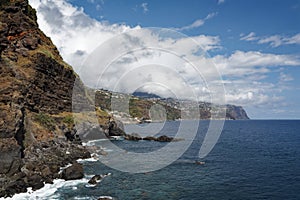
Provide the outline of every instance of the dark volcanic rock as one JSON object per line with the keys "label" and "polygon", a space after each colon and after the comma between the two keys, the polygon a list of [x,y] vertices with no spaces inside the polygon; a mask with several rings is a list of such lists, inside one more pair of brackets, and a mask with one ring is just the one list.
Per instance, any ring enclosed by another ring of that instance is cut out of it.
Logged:
{"label": "dark volcanic rock", "polygon": [[114,200],[114,198],[107,196],[102,196],[104,197],[99,197],[98,200]]}
{"label": "dark volcanic rock", "polygon": [[[0,2],[0,115],[0,196],[10,196],[16,193],[25,192],[27,187],[38,189],[44,186],[44,182],[51,183],[55,178],[59,178],[59,168],[80,158],[89,158],[90,154],[77,140],[71,123],[66,131],[59,128],[64,123],[65,113],[72,112],[72,92],[75,81],[78,77],[70,66],[63,61],[56,48],[51,41],[38,27],[35,10],[30,7],[27,0],[9,0]],[[79,81],[76,87],[78,97],[84,105],[89,105],[83,84]],[[74,138],[71,142],[67,141],[65,134],[69,131]],[[83,173],[78,165],[78,171],[76,176],[71,178],[81,177]]]}
{"label": "dark volcanic rock", "polygon": [[124,139],[134,141],[144,140],[149,141],[166,142],[175,142],[183,140],[184,139],[179,138],[175,138],[171,137],[165,135],[157,137],[149,136],[143,138],[138,135],[137,133],[132,133],[134,134],[126,134],[124,138]]}
{"label": "dark volcanic rock", "polygon": [[108,129],[108,135],[111,136],[122,136],[126,133],[119,127],[121,126],[117,123],[119,122],[114,121],[110,121]]}
{"label": "dark volcanic rock", "polygon": [[143,139],[143,140],[154,141],[156,140],[156,138],[152,136],[148,136],[144,138]]}
{"label": "dark volcanic rock", "polygon": [[92,177],[88,182],[89,184],[96,185],[98,181],[100,181],[102,179],[101,175],[96,175]]}
{"label": "dark volcanic rock", "polygon": [[232,119],[235,120],[245,120],[249,119],[249,118],[246,112],[243,108],[244,107],[231,105],[226,105],[226,118]]}
{"label": "dark volcanic rock", "polygon": [[1,139],[0,142],[0,166],[0,174],[13,174],[18,171],[21,165],[21,148],[17,143],[17,141],[13,138],[8,138],[4,139]]}
{"label": "dark volcanic rock", "polygon": [[82,164],[80,164],[76,162],[77,163],[73,163],[72,166],[68,167],[62,171],[62,178],[66,180],[73,180],[80,179],[84,177],[83,167]]}
{"label": "dark volcanic rock", "polygon": [[28,178],[28,182],[27,184],[31,186],[33,190],[36,190],[42,188],[44,185],[42,176],[38,175],[39,174],[35,174],[29,177]]}
{"label": "dark volcanic rock", "polygon": [[136,141],[142,140],[142,136],[141,138],[137,133],[133,133],[131,134],[126,134],[124,138],[127,140]]}
{"label": "dark volcanic rock", "polygon": [[156,141],[161,142],[170,142],[174,139],[171,137],[169,137],[165,135],[161,136],[156,139]]}

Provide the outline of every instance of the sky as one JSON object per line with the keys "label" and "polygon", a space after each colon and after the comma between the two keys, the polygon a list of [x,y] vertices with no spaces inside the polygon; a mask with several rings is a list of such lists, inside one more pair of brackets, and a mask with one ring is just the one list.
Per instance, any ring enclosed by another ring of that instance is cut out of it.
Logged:
{"label": "sky", "polygon": [[[240,105],[244,107],[251,119],[300,119],[300,4],[300,0],[247,0],[243,1],[235,0],[151,0],[30,0],[30,4],[37,9],[38,22],[40,27],[52,40],[57,47],[65,61],[71,65],[87,85],[122,92],[132,92],[138,90],[156,93],[161,96],[166,97],[174,95],[181,98],[190,96],[194,94],[199,100]],[[224,91],[220,91],[220,85],[224,87]],[[109,61],[110,65],[104,68]]]}

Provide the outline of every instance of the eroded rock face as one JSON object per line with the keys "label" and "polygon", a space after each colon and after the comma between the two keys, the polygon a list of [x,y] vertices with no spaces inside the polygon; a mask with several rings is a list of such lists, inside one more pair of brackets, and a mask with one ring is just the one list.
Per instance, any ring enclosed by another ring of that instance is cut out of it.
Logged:
{"label": "eroded rock face", "polygon": [[237,120],[235,119],[245,120],[249,119],[249,118],[245,110],[241,106],[227,105],[226,108],[227,108],[226,113],[226,117],[230,119]]}
{"label": "eroded rock face", "polygon": [[[30,7],[27,0],[9,0],[0,2],[0,105],[0,197],[5,196],[10,196],[16,193],[25,192],[27,187],[31,187],[36,190],[44,186],[44,182],[51,183],[55,178],[59,178],[59,168],[80,158],[90,158],[90,154],[84,147],[66,140],[64,133],[67,131],[60,129],[64,116],[62,114],[67,113],[72,111],[72,94],[73,86],[77,76],[72,69],[63,61],[56,48],[51,41],[38,27],[36,20],[35,10]],[[82,95],[82,101],[86,100],[83,84],[79,84],[77,88],[79,96]],[[50,116],[56,114],[56,119]],[[68,125],[72,128],[72,123]]]}
{"label": "eroded rock face", "polygon": [[[8,0],[0,2],[0,102],[0,197],[26,191],[27,186],[37,190],[46,183],[50,183],[56,178],[61,177],[58,173],[60,168],[80,158],[87,158],[91,155],[86,148],[81,146],[80,136],[78,136],[81,132],[74,129],[74,120],[72,116],[75,107],[80,111],[91,111],[95,110],[84,86],[71,67],[63,61],[57,49],[50,40],[38,27],[35,10],[28,4],[28,0]],[[112,127],[106,127],[110,118],[103,110],[105,117],[101,120],[104,134],[122,134],[115,123]],[[73,90],[76,94],[76,105],[72,105]],[[83,171],[78,176],[73,178],[81,178]]]}
{"label": "eroded rock face", "polygon": [[34,68],[33,68],[35,72],[33,77],[29,81],[25,98],[26,99],[25,106],[28,109],[32,111],[37,111],[44,112],[52,114],[57,114],[63,112],[72,112],[72,91],[74,83],[76,77],[72,69],[64,66],[59,63],[55,60],[41,53],[38,53],[31,57],[35,62]]}
{"label": "eroded rock face", "polygon": [[21,148],[17,143],[17,141],[13,138],[6,138],[0,140],[0,167],[0,174],[13,174],[19,170],[21,163]]}

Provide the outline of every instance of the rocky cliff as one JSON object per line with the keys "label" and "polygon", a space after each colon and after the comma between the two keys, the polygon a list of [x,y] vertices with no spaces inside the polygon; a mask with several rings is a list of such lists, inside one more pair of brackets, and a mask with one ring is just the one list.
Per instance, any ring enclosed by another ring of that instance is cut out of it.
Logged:
{"label": "rocky cliff", "polygon": [[[79,158],[86,158],[91,155],[86,148],[80,145],[80,138],[76,137],[76,133],[72,111],[72,93],[74,82],[77,76],[69,65],[63,61],[58,51],[49,38],[39,29],[35,12],[26,0],[0,0],[0,7],[0,75],[0,196],[10,196],[16,193],[24,192],[28,186],[37,189],[43,187],[44,182],[51,183],[53,179],[60,177],[59,171],[60,167],[73,162]],[[82,97],[82,101],[87,101],[85,87],[77,84],[78,95]],[[102,121],[104,125],[110,119],[107,115]]]}

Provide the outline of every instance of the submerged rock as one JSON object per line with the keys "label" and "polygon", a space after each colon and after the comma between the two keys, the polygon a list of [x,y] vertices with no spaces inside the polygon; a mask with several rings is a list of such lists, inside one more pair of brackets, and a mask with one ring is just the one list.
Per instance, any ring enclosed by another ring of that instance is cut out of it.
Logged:
{"label": "submerged rock", "polygon": [[195,161],[195,164],[200,165],[204,165],[206,163],[203,161]]}
{"label": "submerged rock", "polygon": [[140,136],[136,133],[131,133],[133,134],[126,134],[124,138],[126,140],[137,141],[142,140],[142,137]]}
{"label": "submerged rock", "polygon": [[161,136],[155,139],[157,140],[154,141],[163,142],[170,142],[174,139],[171,137],[169,137],[165,135],[164,135],[162,136]]}
{"label": "submerged rock", "polygon": [[175,142],[180,141],[185,139],[178,138],[176,138],[170,137],[165,135],[157,137],[152,136],[148,136],[143,138],[138,135],[139,134],[134,133],[132,134],[127,134],[124,138],[127,140],[137,141],[142,140],[152,141],[163,142]]}
{"label": "submerged rock", "polygon": [[95,185],[102,179],[101,175],[96,175],[92,177],[88,182],[90,184]]}

